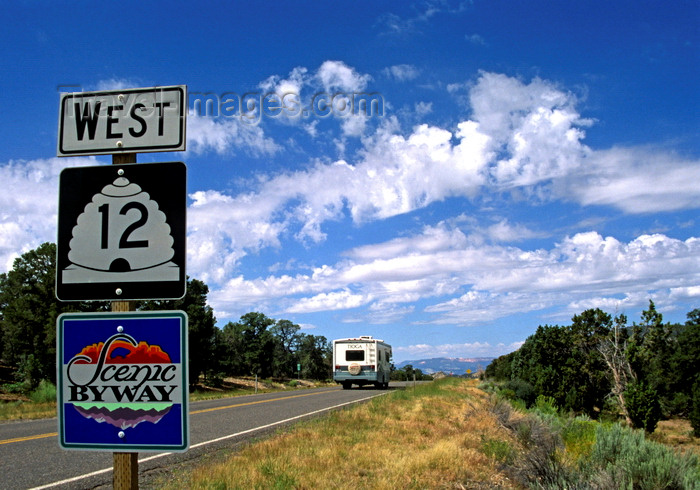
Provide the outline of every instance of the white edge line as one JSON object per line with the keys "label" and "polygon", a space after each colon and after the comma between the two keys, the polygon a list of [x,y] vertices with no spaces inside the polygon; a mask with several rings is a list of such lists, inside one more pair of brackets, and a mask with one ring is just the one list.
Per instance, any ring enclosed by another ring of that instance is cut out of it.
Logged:
{"label": "white edge line", "polygon": [[[211,440],[191,445],[188,450],[211,444],[272,427],[293,421],[302,418],[342,407],[348,405],[361,402],[369,399],[387,394],[388,392],[372,395],[364,398],[348,402],[306,413],[269,424],[257,427]],[[32,488],[28,490],[42,490],[74,482],[94,476],[96,476],[113,471],[113,468],[107,468],[101,470],[40,486]],[[143,463],[174,454],[173,452],[166,452],[143,458],[138,460],[138,463]]]}

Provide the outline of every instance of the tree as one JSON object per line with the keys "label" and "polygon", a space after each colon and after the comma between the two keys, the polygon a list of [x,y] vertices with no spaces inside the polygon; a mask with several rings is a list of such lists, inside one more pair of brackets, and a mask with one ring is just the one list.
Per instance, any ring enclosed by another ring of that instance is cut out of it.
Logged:
{"label": "tree", "polygon": [[273,375],[279,377],[290,377],[295,373],[298,360],[296,353],[300,343],[299,326],[288,320],[278,320],[270,329],[275,342],[273,362]]}
{"label": "tree", "polygon": [[691,401],[691,407],[689,415],[690,421],[693,428],[695,437],[700,437],[700,381],[696,381],[692,386]]}
{"label": "tree", "polygon": [[671,386],[676,398],[676,413],[683,414],[691,414],[691,421],[697,420],[696,432],[700,435],[700,386],[700,309],[694,309],[686,315],[688,319],[682,327],[678,335],[674,353],[670,363],[670,369],[673,375]]}
{"label": "tree", "polygon": [[395,369],[392,371],[390,379],[396,381],[413,381],[414,379],[418,381],[423,380],[433,380],[432,376],[424,374],[422,370],[414,368],[411,364],[406,364],[403,368],[399,369]]}
{"label": "tree", "polygon": [[666,415],[670,415],[672,403],[671,399],[673,394],[669,390],[670,381],[673,376],[670,360],[675,349],[676,339],[671,336],[672,330],[670,324],[663,322],[663,317],[656,309],[653,301],[649,299],[649,308],[642,312],[642,323],[634,324],[632,330],[632,336],[628,343],[627,356],[631,367],[637,380],[657,393],[663,410]]}
{"label": "tree", "polygon": [[625,394],[625,400],[630,419],[633,427],[643,429],[648,433],[652,433],[655,429],[658,422],[661,416],[661,408],[659,402],[658,395],[655,389],[643,382],[632,382],[627,387]]}
{"label": "tree", "polygon": [[250,371],[245,365],[243,355],[244,351],[243,338],[243,331],[244,327],[241,323],[228,322],[223,328],[219,337],[218,350],[220,356],[218,360],[220,368],[225,374],[232,375],[248,375]]}
{"label": "tree", "polygon": [[235,357],[228,362],[232,369],[231,374],[242,375],[257,375],[266,378],[272,375],[272,371],[275,343],[272,334],[268,328],[276,322],[262,313],[256,312],[251,312],[242,316],[239,322],[227,324],[224,329],[225,341],[230,348],[228,354]]}
{"label": "tree", "polygon": [[576,398],[579,390],[583,390],[585,379],[582,369],[580,356],[576,355],[573,335],[570,329],[564,327],[547,325],[538,327],[534,335],[527,338],[525,342],[514,357],[512,365],[512,380],[520,379],[530,384],[534,389],[534,394],[553,397],[557,405],[566,410],[582,411]]}
{"label": "tree", "polygon": [[56,244],[45,242],[35,249],[25,253],[14,261],[12,271],[0,274],[0,334],[2,349],[2,358],[12,366],[18,368],[17,374],[21,381],[26,382],[29,388],[35,387],[43,378],[55,383],[56,371],[55,345],[56,319],[61,313],[71,311],[93,311],[105,307],[105,302],[79,303],[65,303],[58,301],[55,295]]}
{"label": "tree", "polygon": [[642,315],[642,319],[646,327],[646,334],[644,340],[645,356],[648,362],[647,369],[647,381],[659,394],[662,398],[667,399],[669,394],[667,388],[669,376],[668,361],[670,359],[675,339],[671,337],[671,328],[669,323],[663,323],[663,316],[656,309],[654,303],[650,300],[648,310],[643,311]]}
{"label": "tree", "polygon": [[626,354],[628,350],[626,325],[627,319],[625,315],[621,314],[615,318],[614,326],[609,333],[607,337],[603,338],[598,345],[598,349],[602,356],[612,380],[611,387],[611,393],[617,401],[625,419],[628,424],[632,425],[632,421],[630,417],[625,399],[625,393],[630,382],[635,381],[636,379]]}
{"label": "tree", "polygon": [[596,408],[602,408],[605,397],[610,393],[610,384],[606,374],[606,364],[598,348],[601,340],[607,337],[613,324],[611,316],[598,308],[586,310],[580,314],[572,316],[572,324],[570,328],[573,343],[572,348],[572,364],[580,366],[580,370],[576,377],[578,382],[576,390],[568,392],[569,400],[568,405],[576,410],[582,410],[590,416],[595,416],[599,413]]}
{"label": "tree", "polygon": [[324,336],[318,336],[301,334],[299,340],[298,361],[301,365],[302,371],[302,377],[309,379],[323,380],[329,378],[331,370],[331,365],[332,349],[331,345]]}
{"label": "tree", "polygon": [[605,374],[605,362],[598,349],[598,343],[606,336],[611,324],[611,317],[600,309],[590,309],[572,317],[572,325],[568,326],[548,325],[540,326],[510,358],[504,357],[489,372],[507,374],[510,366],[510,385],[519,387],[521,393],[527,394],[525,402],[532,402],[539,394],[554,398],[556,405],[567,411],[583,412],[592,417],[597,417],[609,392],[609,384]]}
{"label": "tree", "polygon": [[503,355],[491,361],[487,366],[483,375],[487,378],[492,378],[499,381],[506,381],[511,379],[512,373],[512,364],[516,351]]}
{"label": "tree", "polygon": [[159,310],[182,310],[188,315],[189,373],[190,384],[197,384],[200,374],[213,374],[212,371],[215,367],[216,320],[213,313],[213,309],[207,303],[208,286],[202,281],[188,277],[186,295],[180,300],[155,300],[143,301],[137,306],[138,310],[148,311]]}

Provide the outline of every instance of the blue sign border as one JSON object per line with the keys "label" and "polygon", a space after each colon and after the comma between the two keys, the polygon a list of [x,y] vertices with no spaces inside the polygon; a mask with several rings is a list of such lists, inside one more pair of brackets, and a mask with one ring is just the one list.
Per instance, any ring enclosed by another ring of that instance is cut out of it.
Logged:
{"label": "blue sign border", "polygon": [[[185,452],[189,446],[189,408],[188,399],[189,391],[188,368],[188,325],[186,312],[181,311],[149,311],[145,312],[65,313],[58,317],[56,342],[57,350],[57,407],[59,446],[64,449],[122,452],[149,451],[162,451]],[[105,340],[117,332],[118,325],[138,341],[145,341],[152,345],[160,345],[173,362],[181,366],[182,403],[173,405],[168,413],[157,423],[144,422],[135,427],[123,429],[125,437],[119,438],[119,428],[82,417],[63,396],[64,383],[62,367],[84,347]]]}

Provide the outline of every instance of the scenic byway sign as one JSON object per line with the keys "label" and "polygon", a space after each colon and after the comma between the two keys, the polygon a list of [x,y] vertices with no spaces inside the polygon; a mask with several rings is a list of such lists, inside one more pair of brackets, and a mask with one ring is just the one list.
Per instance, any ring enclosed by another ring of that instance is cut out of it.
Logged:
{"label": "scenic byway sign", "polygon": [[60,446],[65,449],[102,450],[125,452],[149,450],[156,451],[186,451],[189,442],[188,405],[188,384],[187,315],[181,311],[155,311],[119,313],[64,313],[57,319],[57,405]]}
{"label": "scenic byway sign", "polygon": [[184,297],[186,285],[185,261],[186,215],[186,165],[181,162],[133,164],[66,168],[61,172],[59,184],[56,296],[62,301],[101,300],[177,299]]}
{"label": "scenic byway sign", "polygon": [[114,91],[61,93],[59,116],[59,128],[57,156],[65,156],[107,154],[130,152],[184,151],[186,143],[186,126],[187,100],[186,85],[128,89]]}

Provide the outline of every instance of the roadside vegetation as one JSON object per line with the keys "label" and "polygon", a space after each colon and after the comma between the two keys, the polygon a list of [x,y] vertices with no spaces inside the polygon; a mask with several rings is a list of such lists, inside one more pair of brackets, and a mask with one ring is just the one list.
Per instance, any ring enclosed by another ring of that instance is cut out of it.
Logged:
{"label": "roadside vegetation", "polygon": [[593,419],[615,420],[619,418],[629,426],[653,433],[660,421],[682,418],[690,421],[696,436],[700,436],[700,308],[689,312],[685,324],[669,324],[650,300],[648,309],[642,312],[641,320],[630,325],[624,315],[614,317],[599,309],[590,309],[573,317],[571,325],[541,325],[517,351],[497,358],[487,366],[483,377],[504,383],[503,394],[531,408],[538,396],[550,397],[557,406],[568,413],[584,414]]}
{"label": "roadside vegetation", "polygon": [[487,383],[478,388],[477,381],[458,378],[443,378],[433,382],[395,391],[364,404],[333,413],[325,417],[301,423],[270,438],[251,444],[222,461],[186,471],[177,471],[152,484],[156,488],[240,489],[257,488],[541,488],[601,489],[622,488],[649,489],[695,489],[700,479],[700,468],[695,450],[681,452],[646,437],[644,431],[624,427],[616,422],[597,422],[585,416],[571,416],[560,411],[551,398],[539,397],[530,409],[501,396],[497,384]]}
{"label": "roadside vegetation", "polygon": [[20,383],[8,383],[3,386],[3,392],[0,396],[0,420],[34,419],[52,417],[56,415],[56,389],[52,382],[42,380],[36,388],[24,395],[25,387]]}
{"label": "roadside vegetation", "polygon": [[515,448],[496,439],[490,442],[490,450],[495,458],[501,461],[505,472],[514,480],[528,488],[569,489],[700,489],[700,444],[689,425],[682,424],[681,432],[671,426],[662,428],[656,438],[652,437],[642,429],[634,429],[616,421],[595,421],[585,415],[576,415],[559,410],[553,398],[539,395],[529,409],[522,402],[509,400],[507,388],[488,382],[479,386],[492,395],[489,410],[496,416],[500,425],[516,438]]}

